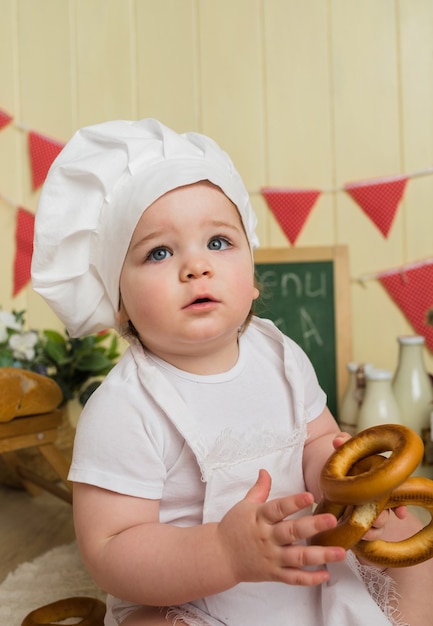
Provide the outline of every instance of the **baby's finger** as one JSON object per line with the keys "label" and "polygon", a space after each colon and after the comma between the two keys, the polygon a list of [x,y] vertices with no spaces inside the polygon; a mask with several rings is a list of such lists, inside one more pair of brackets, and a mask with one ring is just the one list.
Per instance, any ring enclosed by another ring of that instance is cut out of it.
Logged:
{"label": "baby's finger", "polygon": [[395,514],[398,519],[405,519],[408,513],[407,506],[399,506],[397,507],[392,509],[393,513]]}
{"label": "baby's finger", "polygon": [[281,577],[277,581],[292,585],[301,586],[314,586],[322,584],[328,581],[330,577],[329,572],[325,569],[309,570],[305,570],[293,568],[286,568],[282,573]]}
{"label": "baby's finger", "polygon": [[343,560],[346,556],[346,550],[339,546],[308,546],[299,544],[283,548],[281,552],[281,566],[286,567],[304,568],[307,567],[320,566],[326,563],[331,563]]}
{"label": "baby's finger", "polygon": [[388,520],[390,515],[389,510],[384,509],[380,514],[373,523],[372,525],[372,529],[379,529],[383,528],[386,524]]}
{"label": "baby's finger", "polygon": [[321,568],[322,564],[342,561],[346,556],[346,552],[343,548],[337,547],[307,546],[290,546],[282,550],[282,560],[278,575],[278,580],[287,584],[310,586],[320,584],[329,579],[329,572],[325,569]]}
{"label": "baby's finger", "polygon": [[306,492],[271,500],[261,507],[261,514],[266,521],[272,524],[280,522],[289,516],[303,509],[312,505],[314,501],[312,494]]}
{"label": "baby's finger", "polygon": [[333,441],[333,445],[335,449],[337,449],[352,437],[351,436],[350,434],[345,432],[340,432],[334,437]]}
{"label": "baby's finger", "polygon": [[309,538],[322,531],[334,528],[338,524],[336,519],[332,514],[309,515],[294,519],[287,520],[275,525],[273,531],[274,540],[281,546],[290,545]]}

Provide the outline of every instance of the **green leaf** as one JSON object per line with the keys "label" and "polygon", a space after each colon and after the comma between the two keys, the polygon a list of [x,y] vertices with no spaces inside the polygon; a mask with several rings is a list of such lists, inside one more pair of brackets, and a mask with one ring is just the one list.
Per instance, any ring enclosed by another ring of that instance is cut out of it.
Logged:
{"label": "green leaf", "polygon": [[8,354],[0,354],[0,367],[13,367],[14,359],[12,355]]}
{"label": "green leaf", "polygon": [[96,352],[84,355],[80,357],[76,364],[76,368],[81,371],[86,371],[93,372],[97,373],[106,368],[112,366],[112,363],[103,353],[94,351]]}
{"label": "green leaf", "polygon": [[67,363],[70,359],[67,352],[65,343],[61,343],[54,341],[48,341],[44,347],[44,351],[48,356],[55,364],[59,365]]}
{"label": "green leaf", "polygon": [[55,343],[62,344],[66,347],[66,341],[65,337],[58,332],[53,330],[45,330],[44,329],[43,334],[46,338],[48,340]]}

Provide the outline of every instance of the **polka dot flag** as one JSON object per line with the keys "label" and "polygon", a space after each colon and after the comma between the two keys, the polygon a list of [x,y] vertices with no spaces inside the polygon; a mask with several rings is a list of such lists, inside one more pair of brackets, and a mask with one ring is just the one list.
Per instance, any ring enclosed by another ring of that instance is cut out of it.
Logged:
{"label": "polka dot flag", "polygon": [[5,112],[6,111],[0,110],[0,111],[0,130],[9,124],[13,119],[14,118]]}
{"label": "polka dot flag", "polygon": [[389,233],[397,211],[398,205],[402,198],[409,177],[404,176],[388,179],[380,179],[376,181],[366,181],[359,183],[349,183],[345,185],[344,189],[353,199],[373,222],[384,236],[387,237]]}
{"label": "polka dot flag", "polygon": [[18,207],[16,215],[16,224],[15,239],[16,245],[14,265],[14,273],[13,296],[15,297],[26,284],[30,281],[31,275],[31,263],[33,251],[34,223],[34,215],[25,209]]}
{"label": "polka dot flag", "polygon": [[315,203],[322,191],[318,190],[288,189],[270,188],[261,188],[261,192],[269,207],[272,211],[280,226],[292,245],[296,242]]}
{"label": "polka dot flag", "polygon": [[[433,259],[391,272],[381,273],[377,277],[390,296],[399,307],[416,332],[416,333],[425,337],[427,347],[433,353],[433,326],[429,325],[433,322]],[[432,320],[427,325],[427,319]]]}
{"label": "polka dot flag", "polygon": [[64,146],[64,144],[33,131],[29,131],[28,136],[28,142],[32,174],[32,187],[34,191],[43,184],[47,175],[49,168]]}

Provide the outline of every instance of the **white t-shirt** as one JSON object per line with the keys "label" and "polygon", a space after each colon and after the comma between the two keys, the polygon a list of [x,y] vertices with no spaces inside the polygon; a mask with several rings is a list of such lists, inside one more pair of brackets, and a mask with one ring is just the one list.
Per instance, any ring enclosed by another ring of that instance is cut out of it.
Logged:
{"label": "white t-shirt", "polygon": [[[292,391],[285,376],[281,347],[251,324],[240,338],[239,359],[233,368],[221,374],[201,376],[182,371],[144,351],[141,346],[132,345],[85,406],[79,421],[69,479],[73,481],[87,483],[128,495],[161,500],[161,521],[182,525],[200,524],[205,487],[194,454],[174,425],[154,400],[152,390],[144,388],[139,376],[139,368],[152,366],[162,372],[185,403],[192,417],[199,425],[207,455],[216,459],[233,455],[253,454],[255,447],[278,446],[278,441],[290,437],[293,426]],[[319,385],[313,367],[304,352],[293,342],[286,338],[291,350],[293,366],[299,369],[304,385],[304,413],[306,421],[316,418],[325,409],[326,397]],[[286,493],[290,493],[289,480]]]}
{"label": "white t-shirt", "polygon": [[[305,487],[302,474],[302,453],[307,422],[318,417],[325,407],[326,397],[319,385],[310,361],[298,346],[280,333],[271,323],[253,321],[240,339],[240,354],[237,364],[228,372],[211,376],[198,376],[181,371],[146,352],[138,345],[131,346],[86,405],[78,425],[69,479],[129,495],[160,500],[160,521],[181,526],[200,524],[203,520],[218,519],[256,482],[258,466],[274,470],[270,498],[299,492]],[[264,625],[263,612],[281,626],[293,621],[311,626],[389,624],[388,620],[372,600],[363,584],[346,563],[333,564],[330,584],[317,587],[300,587],[266,583],[242,584],[231,590],[174,609],[187,623],[213,626],[228,623],[238,626],[249,624]],[[118,626],[138,605],[108,596],[105,626]],[[389,594],[385,591],[383,605],[387,607]],[[232,613],[230,619],[220,617],[228,611]]]}

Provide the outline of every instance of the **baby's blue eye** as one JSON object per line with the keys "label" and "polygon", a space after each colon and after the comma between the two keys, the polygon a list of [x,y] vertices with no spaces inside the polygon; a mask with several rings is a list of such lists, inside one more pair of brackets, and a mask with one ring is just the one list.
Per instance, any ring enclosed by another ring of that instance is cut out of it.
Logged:
{"label": "baby's blue eye", "polygon": [[148,260],[156,262],[165,260],[167,258],[173,254],[166,248],[156,248],[150,252],[148,256]]}
{"label": "baby's blue eye", "polygon": [[208,244],[208,248],[211,250],[223,250],[227,249],[230,245],[230,243],[226,238],[222,237],[215,237],[210,240]]}

